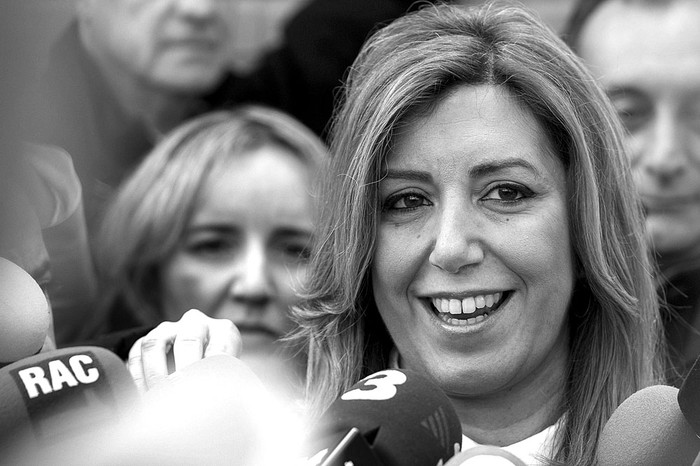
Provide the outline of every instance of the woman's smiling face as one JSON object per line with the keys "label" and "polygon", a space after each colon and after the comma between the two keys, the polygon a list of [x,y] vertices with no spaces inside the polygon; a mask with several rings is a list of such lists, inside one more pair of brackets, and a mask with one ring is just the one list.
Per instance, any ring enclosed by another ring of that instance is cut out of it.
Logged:
{"label": "woman's smiling face", "polygon": [[502,86],[457,86],[428,115],[415,119],[398,135],[380,186],[381,213],[372,269],[373,294],[380,313],[400,353],[402,366],[430,373],[450,395],[473,397],[561,378],[568,354],[567,311],[575,282],[574,261],[568,225],[565,171],[539,122]]}

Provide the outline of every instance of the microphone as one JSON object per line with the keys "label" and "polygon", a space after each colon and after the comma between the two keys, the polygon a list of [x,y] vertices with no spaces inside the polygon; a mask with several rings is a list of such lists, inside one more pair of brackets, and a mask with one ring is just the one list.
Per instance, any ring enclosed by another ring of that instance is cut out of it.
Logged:
{"label": "microphone", "polygon": [[655,385],[643,389],[633,394],[616,409],[606,424],[600,437],[597,456],[600,466],[612,465],[616,466],[637,465],[645,466],[668,465],[692,465],[700,449],[700,441],[684,417],[677,400],[679,391],[674,387],[662,385]]}
{"label": "microphone", "polygon": [[490,445],[482,445],[470,448],[456,455],[445,464],[445,466],[526,466],[524,462],[513,454],[502,448]]}
{"label": "microphone", "polygon": [[[175,372],[143,395],[140,409],[131,413],[118,424],[96,437],[80,451],[80,465],[112,465],[149,466],[155,464],[180,465],[204,464],[214,466],[268,466],[291,463],[289,458],[300,458],[299,447],[304,426],[290,414],[290,407],[279,403],[245,364],[238,359],[228,355],[217,355],[205,358]],[[58,464],[75,465],[75,458],[68,449],[58,460]],[[51,464],[57,464],[57,454],[52,452],[46,456]]]}
{"label": "microphone", "polygon": [[69,348],[43,353],[17,361],[0,369],[0,451],[12,451],[21,455],[35,448],[41,449],[91,432],[113,423],[134,408],[138,402],[138,392],[124,364],[118,356],[103,348],[86,346]]}
{"label": "microphone", "polygon": [[683,382],[678,393],[678,402],[680,409],[686,420],[691,426],[696,435],[700,435],[700,358],[697,358]]}
{"label": "microphone", "polygon": [[36,281],[23,269],[9,260],[0,257],[0,367],[36,354],[41,350],[47,335],[51,320],[48,302],[44,293]]}
{"label": "microphone", "polygon": [[343,466],[350,463],[360,466],[417,466],[442,464],[459,451],[462,440],[461,423],[449,399],[433,381],[413,371],[391,369],[377,372],[363,379],[331,404],[322,416],[316,433],[310,442],[310,464],[325,466]]}

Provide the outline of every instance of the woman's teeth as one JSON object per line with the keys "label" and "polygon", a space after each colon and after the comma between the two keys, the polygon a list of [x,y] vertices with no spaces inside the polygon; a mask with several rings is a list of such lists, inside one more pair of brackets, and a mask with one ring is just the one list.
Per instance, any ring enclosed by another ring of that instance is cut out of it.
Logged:
{"label": "woman's teeth", "polygon": [[[444,317],[455,316],[467,324],[472,323],[477,323],[485,318],[484,314],[490,312],[501,303],[502,293],[498,293],[485,295],[479,295],[462,299],[432,298],[431,300],[434,307]],[[472,317],[468,317],[474,314],[477,314]],[[456,319],[448,319],[451,321]]]}

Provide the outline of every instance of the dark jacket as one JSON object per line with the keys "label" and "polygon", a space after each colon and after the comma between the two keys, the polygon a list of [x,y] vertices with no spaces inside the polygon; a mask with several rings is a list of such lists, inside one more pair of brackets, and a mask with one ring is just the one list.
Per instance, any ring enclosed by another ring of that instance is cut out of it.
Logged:
{"label": "dark jacket", "polygon": [[678,387],[700,354],[700,263],[692,261],[684,264],[672,271],[666,271],[667,282],[661,289],[661,300],[666,302],[662,312],[672,368],[669,372],[669,380]]}

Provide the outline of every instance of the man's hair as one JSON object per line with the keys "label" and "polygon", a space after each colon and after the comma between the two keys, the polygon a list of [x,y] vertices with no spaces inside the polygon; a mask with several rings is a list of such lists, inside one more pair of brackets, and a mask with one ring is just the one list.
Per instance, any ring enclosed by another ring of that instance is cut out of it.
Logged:
{"label": "man's hair", "polygon": [[[578,44],[582,30],[589,19],[598,7],[603,4],[612,0],[577,0],[572,9],[562,32],[562,37],[572,49],[577,50]],[[614,0],[629,4],[637,5],[660,6],[666,6],[676,2],[686,0]]]}

